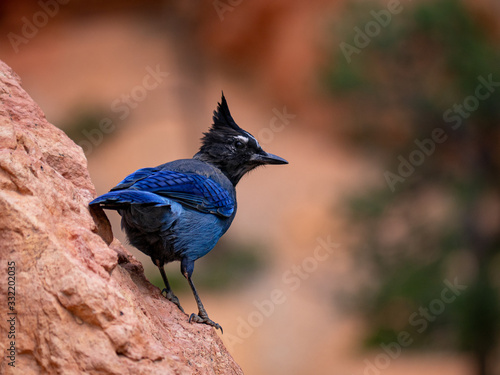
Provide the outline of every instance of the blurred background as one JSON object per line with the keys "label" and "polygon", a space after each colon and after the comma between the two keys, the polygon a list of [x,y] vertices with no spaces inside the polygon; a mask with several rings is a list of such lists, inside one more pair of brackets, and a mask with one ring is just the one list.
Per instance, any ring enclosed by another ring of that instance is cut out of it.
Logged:
{"label": "blurred background", "polygon": [[[192,156],[199,148],[199,139],[208,126],[223,89],[235,121],[258,138],[264,149],[288,159],[288,166],[262,168],[246,177],[238,184],[239,212],[230,230],[211,253],[196,263],[194,279],[211,318],[224,327],[223,341],[247,374],[320,374],[359,375],[397,374],[482,375],[499,374],[500,198],[500,4],[497,0],[371,1],[332,0],[292,1],[236,0],[190,1],[0,0],[0,57],[21,76],[24,87],[45,112],[49,121],[64,130],[84,150],[98,195],[105,192],[134,170]],[[196,305],[177,263],[167,266],[167,273],[186,311],[195,312]],[[133,248],[129,249],[145,265],[148,279],[161,287],[161,277],[149,259]],[[108,212],[116,237],[125,243],[117,215]]]}

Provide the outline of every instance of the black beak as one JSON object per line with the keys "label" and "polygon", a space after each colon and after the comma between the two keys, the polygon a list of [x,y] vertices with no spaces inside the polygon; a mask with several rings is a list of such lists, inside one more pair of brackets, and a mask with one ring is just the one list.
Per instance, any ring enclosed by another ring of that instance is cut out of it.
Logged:
{"label": "black beak", "polygon": [[288,164],[288,161],[278,156],[273,154],[267,153],[264,151],[260,152],[262,153],[256,154],[251,158],[255,161],[256,161],[261,164],[277,164],[275,165],[282,164]]}

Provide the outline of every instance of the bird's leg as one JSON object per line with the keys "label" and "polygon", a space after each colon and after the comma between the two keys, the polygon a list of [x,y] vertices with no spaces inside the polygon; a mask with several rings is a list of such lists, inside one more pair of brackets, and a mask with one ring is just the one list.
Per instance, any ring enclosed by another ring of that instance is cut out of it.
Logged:
{"label": "bird's leg", "polygon": [[193,292],[196,301],[198,306],[199,311],[197,315],[193,313],[190,315],[189,322],[193,321],[199,323],[203,323],[212,326],[217,329],[220,329],[223,334],[223,328],[217,323],[213,321],[209,318],[207,313],[196,290],[194,285],[191,279],[191,276],[186,276],[186,277]]}
{"label": "bird's leg", "polygon": [[199,310],[198,314],[192,313],[189,318],[189,322],[193,321],[199,323],[203,323],[211,326],[217,329],[220,329],[223,334],[223,328],[217,323],[213,321],[209,318],[207,313],[198,294],[193,282],[191,278],[193,268],[193,264],[187,267],[185,267],[184,261],[181,264],[181,269],[182,273],[186,278],[191,288],[197,304]]}
{"label": "bird's leg", "polygon": [[179,300],[175,295],[171,289],[164,269],[164,265],[158,260],[155,260],[155,263],[158,268],[160,272],[165,285],[165,287],[162,291],[161,294],[165,293],[165,297],[170,301],[177,305],[177,306],[184,314],[184,310],[181,306]]}

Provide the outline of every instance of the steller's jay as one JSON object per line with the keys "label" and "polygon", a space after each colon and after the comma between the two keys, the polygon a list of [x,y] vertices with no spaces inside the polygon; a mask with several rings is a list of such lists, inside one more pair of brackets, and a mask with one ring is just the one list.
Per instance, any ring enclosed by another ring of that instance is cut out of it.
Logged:
{"label": "steller's jay", "polygon": [[199,297],[191,278],[195,261],[209,252],[230,226],[235,216],[237,207],[235,186],[244,174],[259,166],[267,164],[287,164],[287,161],[275,155],[266,153],[252,135],[239,127],[232,118],[223,93],[222,98],[213,116],[213,125],[204,135],[200,149],[192,158],[173,161],[156,167],[139,169],[127,177],[107,193],[93,200],[89,205],[99,205],[103,208],[117,210],[122,217],[121,225],[130,243],[142,252],[148,255],[159,269],[165,285],[164,293],[167,299],[176,304],[180,310],[184,312],[177,298],[171,290],[163,265],[173,261],[180,261],[182,273],[190,285],[199,309],[198,314],[191,314],[189,321],[207,324],[222,330],[221,326],[210,319]]}

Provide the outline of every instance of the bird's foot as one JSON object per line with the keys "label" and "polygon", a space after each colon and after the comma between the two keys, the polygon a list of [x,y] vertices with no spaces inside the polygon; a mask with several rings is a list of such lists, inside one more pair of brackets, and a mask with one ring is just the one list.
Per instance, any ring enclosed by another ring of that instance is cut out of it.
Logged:
{"label": "bird's foot", "polygon": [[219,324],[215,322],[210,319],[209,318],[206,312],[202,311],[201,311],[197,314],[192,313],[189,318],[189,324],[192,321],[209,325],[217,329],[220,329],[222,334],[223,333],[223,329],[222,328]]}
{"label": "bird's foot", "polygon": [[183,313],[185,313],[184,310],[180,304],[179,300],[171,290],[166,290],[168,289],[164,288],[161,293],[170,301],[174,303]]}

